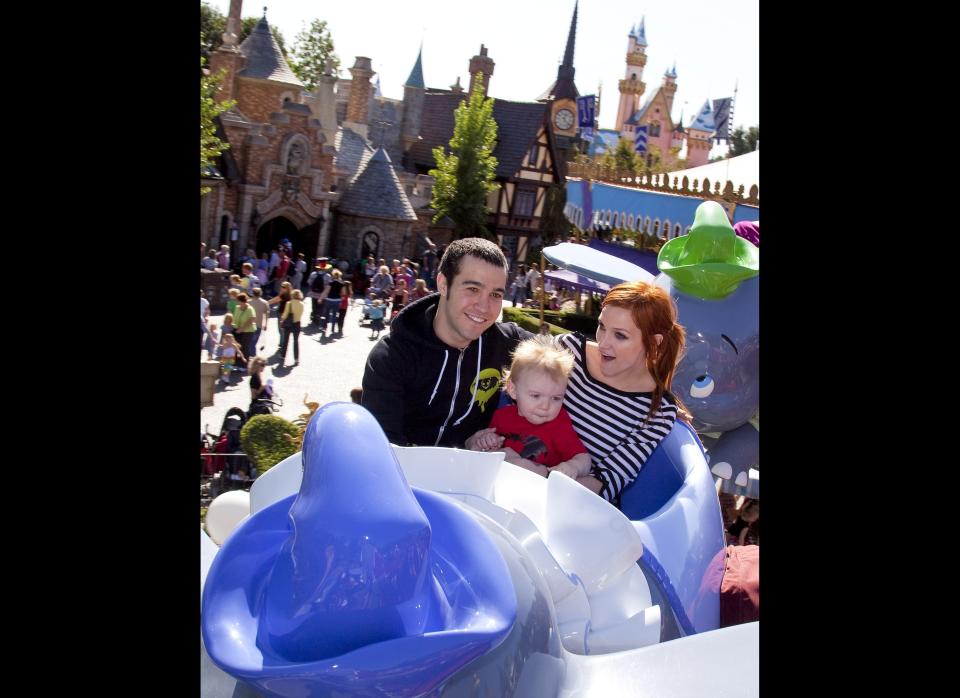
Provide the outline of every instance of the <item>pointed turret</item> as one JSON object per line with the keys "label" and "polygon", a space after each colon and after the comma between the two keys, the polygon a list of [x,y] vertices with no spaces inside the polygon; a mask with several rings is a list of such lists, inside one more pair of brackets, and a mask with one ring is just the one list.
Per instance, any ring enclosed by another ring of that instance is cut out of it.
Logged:
{"label": "pointed turret", "polygon": [[687,159],[689,168],[705,164],[709,158],[709,151],[712,145],[712,136],[715,130],[714,116],[709,98],[707,99],[695,118],[687,129],[687,146],[688,152]]}
{"label": "pointed turret", "polygon": [[369,160],[364,168],[350,183],[338,202],[338,210],[358,215],[405,221],[416,221],[417,217],[399,180],[386,151],[381,146]]}
{"label": "pointed turret", "polygon": [[401,119],[400,137],[402,150],[405,155],[413,144],[417,141],[421,127],[425,90],[422,68],[422,41],[415,64],[404,86],[403,111]]}
{"label": "pointed turret", "polygon": [[425,85],[423,77],[422,64],[422,42],[417,57],[417,58],[412,70],[404,85],[424,89]]}
{"label": "pointed turret", "polygon": [[636,33],[636,40],[638,45],[646,47],[648,45],[645,36],[645,16],[641,20],[640,25]]}
{"label": "pointed turret", "polygon": [[563,61],[558,70],[557,79],[552,87],[547,90],[541,98],[545,95],[554,99],[564,98],[575,99],[579,94],[574,83],[575,68],[573,63],[576,34],[576,28],[578,12],[578,2],[576,2],[568,34]]}
{"label": "pointed turret", "polygon": [[284,57],[276,40],[273,36],[265,14],[256,25],[249,35],[239,46],[239,50],[246,58],[246,67],[237,73],[242,77],[249,77],[273,81],[297,86],[302,88],[303,84],[293,72]]}

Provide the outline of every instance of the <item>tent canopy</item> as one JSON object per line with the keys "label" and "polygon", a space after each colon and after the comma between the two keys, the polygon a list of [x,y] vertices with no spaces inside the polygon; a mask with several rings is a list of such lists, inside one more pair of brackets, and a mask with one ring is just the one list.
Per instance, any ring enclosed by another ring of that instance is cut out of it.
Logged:
{"label": "tent canopy", "polygon": [[612,288],[608,284],[601,282],[594,281],[586,277],[569,270],[562,269],[544,272],[546,277],[565,286],[570,286],[585,292],[606,294]]}
{"label": "tent canopy", "polygon": [[653,283],[654,275],[637,265],[588,246],[574,243],[562,243],[544,248],[542,252],[545,258],[554,265],[566,269],[593,280],[612,286],[622,282],[640,280]]}

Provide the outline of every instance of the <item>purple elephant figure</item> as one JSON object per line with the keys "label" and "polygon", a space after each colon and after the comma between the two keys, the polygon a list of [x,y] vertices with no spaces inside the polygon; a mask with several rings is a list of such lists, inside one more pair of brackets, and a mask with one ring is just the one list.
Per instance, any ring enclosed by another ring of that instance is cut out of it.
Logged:
{"label": "purple elephant figure", "polygon": [[727,493],[759,498],[759,248],[744,237],[737,235],[719,204],[709,201],[699,205],[690,234],[670,240],[660,251],[657,263],[661,273],[654,282],[669,292],[677,305],[679,320],[686,330],[687,348],[673,378],[673,390],[694,416],[693,425],[707,450],[707,457],[713,474],[721,480],[721,489]]}

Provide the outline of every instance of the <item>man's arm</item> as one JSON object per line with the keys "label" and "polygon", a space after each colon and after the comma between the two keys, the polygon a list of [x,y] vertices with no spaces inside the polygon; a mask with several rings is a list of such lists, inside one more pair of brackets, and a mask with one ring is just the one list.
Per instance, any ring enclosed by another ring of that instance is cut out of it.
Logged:
{"label": "man's arm", "polygon": [[400,367],[405,365],[406,359],[398,354],[398,349],[390,341],[389,335],[377,343],[369,354],[363,377],[361,404],[374,415],[390,442],[402,446],[408,446],[410,442],[406,435],[404,413],[404,406],[409,398],[404,391],[403,378]]}

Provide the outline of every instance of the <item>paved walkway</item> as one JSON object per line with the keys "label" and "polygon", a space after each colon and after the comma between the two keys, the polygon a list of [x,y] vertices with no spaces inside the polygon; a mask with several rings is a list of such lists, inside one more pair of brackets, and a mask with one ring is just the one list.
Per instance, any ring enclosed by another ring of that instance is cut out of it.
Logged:
{"label": "paved walkway", "polygon": [[[258,355],[267,357],[267,367],[264,372],[264,380],[274,378],[274,392],[283,400],[283,405],[276,414],[291,421],[308,410],[303,404],[305,393],[308,400],[325,404],[332,401],[350,401],[350,390],[361,386],[366,359],[375,342],[370,339],[369,320],[361,327],[358,320],[362,315],[360,299],[355,299],[345,318],[343,337],[330,337],[329,326],[326,339],[321,341],[318,326],[306,326],[300,336],[300,365],[279,368],[279,360],[270,356],[279,348],[279,333],[277,327],[276,306],[272,306],[272,313],[266,334],[262,334],[258,342]],[[218,433],[226,412],[234,405],[247,411],[250,402],[249,377],[246,373],[233,373],[230,386],[218,384],[214,396],[214,405],[200,409],[200,430],[208,426],[211,433]],[[222,326],[223,314],[211,315],[210,321]],[[288,347],[287,364],[293,363],[293,345]],[[309,319],[310,302],[308,298],[303,319]],[[380,335],[382,339],[389,331],[388,324]],[[206,359],[206,352],[201,352],[201,358]]]}
{"label": "paved walkway", "polygon": [[[369,321],[361,327],[358,323],[362,314],[359,299],[357,304],[349,309],[344,322],[343,337],[330,337],[329,325],[326,339],[322,339],[317,326],[305,326],[300,335],[300,362],[298,366],[289,366],[293,361],[292,339],[287,351],[287,367],[279,368],[279,359],[270,357],[278,350],[280,340],[276,317],[277,307],[273,305],[267,331],[258,341],[257,354],[268,358],[263,380],[273,379],[274,393],[282,399],[283,405],[276,414],[290,421],[308,410],[303,404],[305,393],[308,400],[323,403],[334,401],[350,401],[350,390],[361,386],[366,357],[376,342],[370,340]],[[245,373],[233,373],[230,385],[218,384],[214,396],[214,405],[200,409],[200,429],[208,425],[211,432],[217,433],[228,409],[235,406],[248,410],[250,401],[249,376]],[[223,318],[223,314],[211,316],[210,320],[221,327]],[[310,302],[308,298],[303,319],[309,320]],[[205,359],[207,355],[203,351],[200,358]]]}

